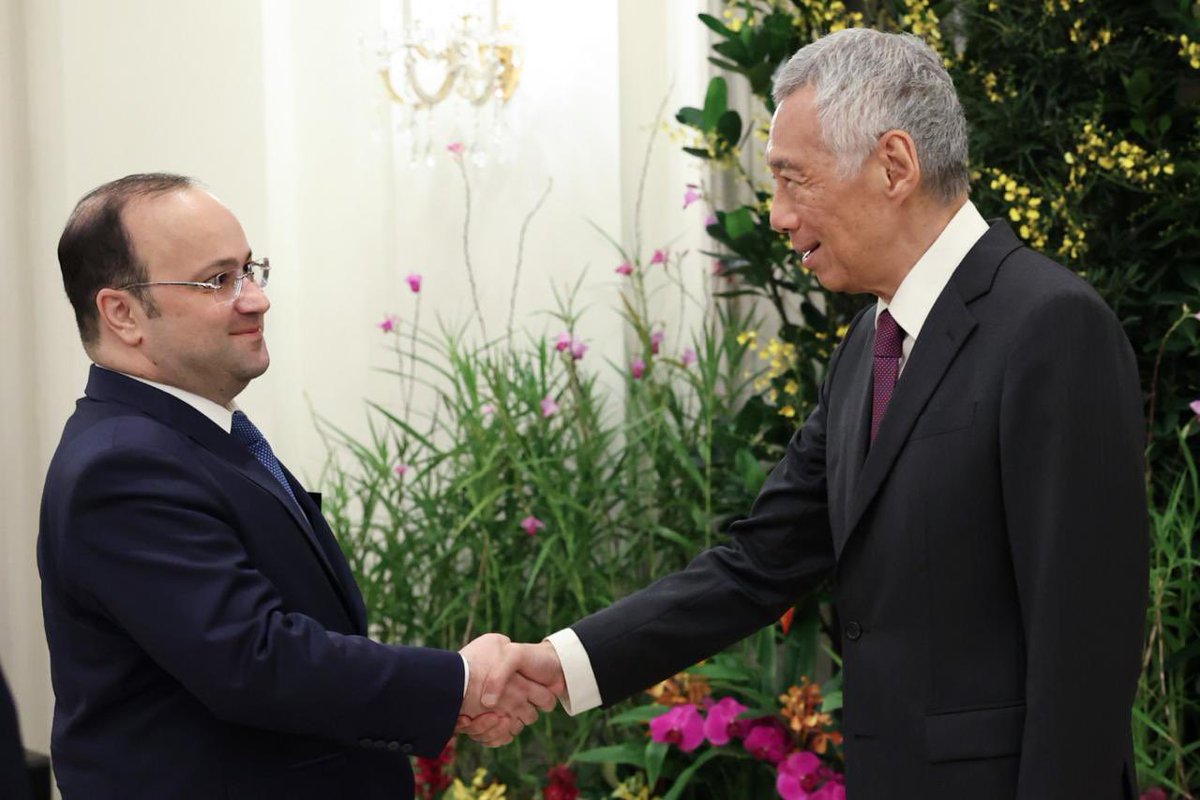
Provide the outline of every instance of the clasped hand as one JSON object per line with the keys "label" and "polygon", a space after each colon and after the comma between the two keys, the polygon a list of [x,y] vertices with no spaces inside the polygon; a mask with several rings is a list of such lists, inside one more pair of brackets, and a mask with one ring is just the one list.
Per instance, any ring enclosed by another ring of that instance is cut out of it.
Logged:
{"label": "clasped hand", "polygon": [[469,679],[456,730],[489,747],[507,744],[526,726],[537,720],[538,710],[549,711],[554,709],[558,697],[566,693],[565,678],[556,652],[550,643],[530,644],[514,643],[501,634],[489,633],[475,639],[459,651],[469,664]]}

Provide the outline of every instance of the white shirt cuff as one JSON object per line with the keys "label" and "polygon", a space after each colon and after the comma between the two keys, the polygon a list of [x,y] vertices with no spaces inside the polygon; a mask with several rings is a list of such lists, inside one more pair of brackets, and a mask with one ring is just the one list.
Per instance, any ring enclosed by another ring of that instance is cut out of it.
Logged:
{"label": "white shirt cuff", "polygon": [[600,706],[602,702],[600,694],[587,652],[575,632],[570,628],[566,628],[549,635],[546,640],[552,644],[559,658],[563,671],[567,689],[567,696],[560,698],[565,711],[572,716]]}
{"label": "white shirt cuff", "polygon": [[464,670],[463,699],[466,699],[467,690],[469,685],[470,675],[470,669],[469,664],[466,658],[460,654],[463,662]]}

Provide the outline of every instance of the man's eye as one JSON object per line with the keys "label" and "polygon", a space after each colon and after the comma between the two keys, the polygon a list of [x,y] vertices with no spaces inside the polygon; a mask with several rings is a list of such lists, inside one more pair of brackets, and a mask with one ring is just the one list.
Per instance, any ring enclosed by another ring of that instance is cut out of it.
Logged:
{"label": "man's eye", "polygon": [[227,271],[225,272],[219,273],[210,278],[208,282],[219,287],[226,285],[233,277],[233,271]]}

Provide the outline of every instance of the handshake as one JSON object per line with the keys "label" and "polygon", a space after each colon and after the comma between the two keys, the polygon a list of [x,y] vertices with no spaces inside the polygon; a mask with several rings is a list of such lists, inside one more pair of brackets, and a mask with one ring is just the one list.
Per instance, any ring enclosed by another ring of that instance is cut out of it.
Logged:
{"label": "handshake", "polygon": [[566,694],[565,678],[557,652],[548,640],[537,644],[513,643],[503,634],[489,633],[478,637],[461,649],[460,653],[469,664],[469,678],[456,730],[489,747],[507,744],[527,725],[537,720],[538,710],[553,711],[559,697]]}

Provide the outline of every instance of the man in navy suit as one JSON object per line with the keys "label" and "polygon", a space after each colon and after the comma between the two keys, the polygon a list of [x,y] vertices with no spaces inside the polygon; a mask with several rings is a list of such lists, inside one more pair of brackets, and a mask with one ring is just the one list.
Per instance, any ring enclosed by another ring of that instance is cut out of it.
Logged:
{"label": "man in navy suit", "polygon": [[[66,426],[45,481],[38,548],[45,622],[56,696],[51,758],[65,800],[196,798],[404,798],[414,794],[408,754],[438,755],[461,715],[479,711],[479,687],[507,640],[497,635],[482,636],[458,652],[377,643],[368,638],[364,603],[316,501],[281,464],[234,398],[269,366],[264,330],[270,264],[254,256],[239,222],[222,203],[187,177],[154,174],[129,176],[100,187],[79,201],[58,244],[62,276],[92,366],[85,394]],[[491,715],[509,736],[555,701],[546,690],[527,682],[501,699],[507,718]]]}
{"label": "man in navy suit", "polygon": [[732,525],[730,542],[700,554],[690,566],[530,646],[512,646],[506,665],[487,678],[499,685],[512,668],[557,687],[573,711],[614,703],[777,620],[787,607],[831,576],[842,629],[846,786],[851,800],[1130,800],[1137,796],[1129,715],[1139,673],[1147,581],[1147,517],[1143,479],[1144,418],[1134,354],[1117,318],[1079,276],[1025,246],[1005,222],[986,223],[969,200],[966,120],[940,56],[915,37],[854,28],[802,47],[777,74],[767,160],[776,184],[770,219],[827,290],[875,295],[856,317],[827,367],[817,405],[764,485],[748,517]]}

